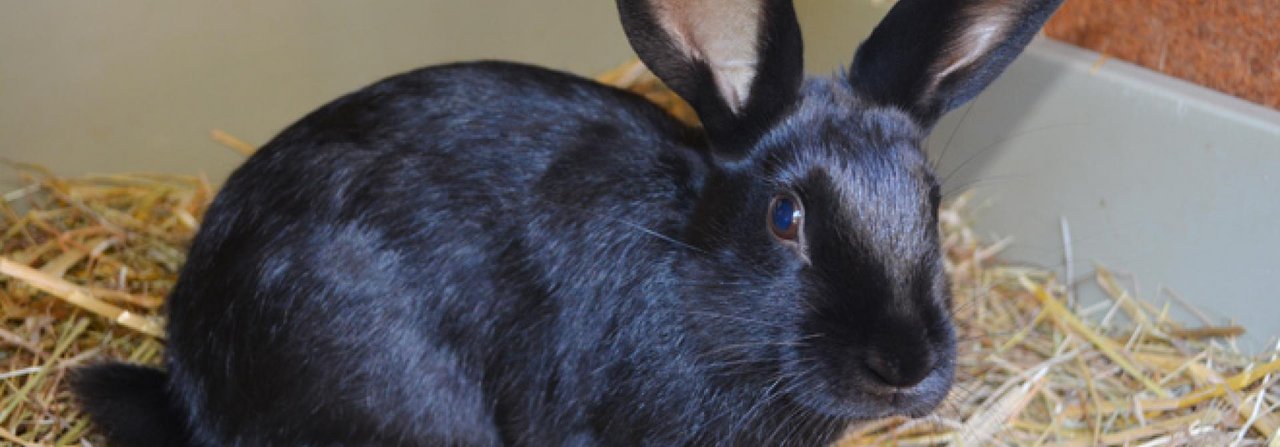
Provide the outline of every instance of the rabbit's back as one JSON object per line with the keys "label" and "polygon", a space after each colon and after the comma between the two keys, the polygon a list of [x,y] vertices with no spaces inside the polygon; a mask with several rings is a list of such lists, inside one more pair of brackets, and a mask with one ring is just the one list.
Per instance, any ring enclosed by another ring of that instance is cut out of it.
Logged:
{"label": "rabbit's back", "polygon": [[[679,142],[688,131],[641,98],[565,74],[515,64],[479,63],[429,68],[388,79],[328,104],[287,129],[231,176],[208,214],[170,302],[170,386],[194,426],[190,432],[216,443],[305,437],[318,444],[340,439],[377,439],[393,443],[440,443],[450,439],[472,446],[497,443],[492,410],[504,379],[489,369],[520,368],[519,362],[550,362],[551,346],[580,329],[552,328],[575,296],[597,296],[627,279],[653,275],[627,268],[613,276],[606,269],[624,267],[628,253],[659,259],[665,252],[644,229],[666,231],[681,220],[681,194],[691,194],[695,156]],[[582,270],[581,280],[565,281],[573,269]],[[227,439],[214,433],[238,433],[243,438]]]}

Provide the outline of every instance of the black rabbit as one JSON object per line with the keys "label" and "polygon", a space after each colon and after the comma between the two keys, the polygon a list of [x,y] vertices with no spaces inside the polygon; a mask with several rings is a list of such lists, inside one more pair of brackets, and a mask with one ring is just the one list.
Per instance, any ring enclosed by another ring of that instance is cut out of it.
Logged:
{"label": "black rabbit", "polygon": [[452,63],[401,74],[340,98],[286,129],[232,175],[209,211],[169,303],[167,372],[115,363],[80,370],[74,385],[87,410],[117,445],[524,445],[813,445],[834,441],[849,422],[892,415],[925,415],[941,402],[953,381],[955,342],[936,226],[939,190],[920,145],[938,117],[975,96],[1022,50],[1061,0],[900,0],[859,50],[847,74],[806,80],[802,74],[801,37],[792,4],[785,0],[619,0],[619,11],[632,45],[658,76],[695,107],[704,127],[688,129],[640,97],[561,72],[503,62]]}

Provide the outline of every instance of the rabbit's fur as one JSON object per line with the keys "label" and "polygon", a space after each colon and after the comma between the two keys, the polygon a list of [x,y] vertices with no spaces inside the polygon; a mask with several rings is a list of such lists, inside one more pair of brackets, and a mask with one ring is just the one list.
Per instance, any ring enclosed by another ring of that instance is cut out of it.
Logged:
{"label": "rabbit's fur", "polygon": [[[945,397],[953,379],[955,342],[936,226],[939,190],[921,146],[935,119],[983,89],[1029,40],[1058,2],[902,0],[859,52],[848,75],[802,80],[799,31],[790,2],[769,0],[725,2],[752,10],[757,35],[738,36],[756,50],[749,75],[722,73],[721,42],[700,42],[682,27],[699,21],[669,15],[701,10],[678,1],[619,1],[627,33],[643,60],[696,109],[706,128],[687,128],[638,96],[560,72],[511,63],[483,62],[429,67],[390,78],[327,104],[282,132],[231,175],[209,211],[169,301],[168,372],[111,363],[80,370],[74,383],[88,411],[119,445],[814,445],[834,440],[850,421],[900,414],[925,415]],[[785,237],[771,217],[781,197],[803,210],[798,233]]]}

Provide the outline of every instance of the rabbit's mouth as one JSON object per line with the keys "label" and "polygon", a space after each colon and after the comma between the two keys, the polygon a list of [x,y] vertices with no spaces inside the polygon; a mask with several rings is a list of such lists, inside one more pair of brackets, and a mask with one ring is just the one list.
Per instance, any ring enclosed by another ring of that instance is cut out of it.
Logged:
{"label": "rabbit's mouth", "polygon": [[903,388],[888,388],[876,387],[860,391],[867,397],[869,404],[881,407],[884,414],[876,417],[899,416],[905,416],[915,418],[927,415],[937,408],[947,396],[951,388],[952,382],[952,368],[940,368],[935,370],[924,380],[914,386]]}
{"label": "rabbit's mouth", "polygon": [[947,397],[953,384],[954,362],[948,358],[941,362],[925,377],[917,383],[903,387],[886,386],[861,374],[842,374],[842,378],[824,377],[813,377],[801,380],[816,384],[813,389],[796,393],[792,398],[799,404],[822,415],[853,421],[875,419],[894,416],[904,416],[914,418],[923,417],[933,412]]}

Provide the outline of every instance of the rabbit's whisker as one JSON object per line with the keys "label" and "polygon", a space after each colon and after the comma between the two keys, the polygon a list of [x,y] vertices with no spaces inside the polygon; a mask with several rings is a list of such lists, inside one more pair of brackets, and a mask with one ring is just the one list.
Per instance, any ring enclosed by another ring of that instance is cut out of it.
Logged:
{"label": "rabbit's whisker", "polygon": [[960,163],[954,167],[944,176],[940,183],[947,184],[952,177],[960,171],[967,165],[978,157],[986,154],[995,147],[1021,137],[1044,131],[1071,126],[1086,126],[1090,123],[1061,123],[1050,125],[1042,126],[1014,133],[1009,134],[995,141],[972,154]]}
{"label": "rabbit's whisker", "polygon": [[963,126],[966,121],[969,114],[976,104],[978,100],[976,97],[975,100],[966,107],[956,125],[952,130],[938,157],[932,162],[931,170],[935,171],[938,169],[945,157],[955,137]]}
{"label": "rabbit's whisker", "polygon": [[787,328],[783,324],[745,317],[741,316],[717,313],[708,311],[702,311],[696,310],[694,311],[687,311],[686,314],[691,315],[701,316],[726,319],[768,327],[781,328]]}
{"label": "rabbit's whisker", "polygon": [[643,233],[665,241],[669,242],[678,246],[704,254],[709,254],[706,251],[679,240],[643,226],[626,220],[614,218],[614,221],[624,224]]}
{"label": "rabbit's whisker", "polygon": [[951,198],[958,194],[966,192],[980,186],[1029,179],[1030,177],[1023,175],[1003,175],[977,179],[957,185],[955,185],[942,193],[943,198]]}

